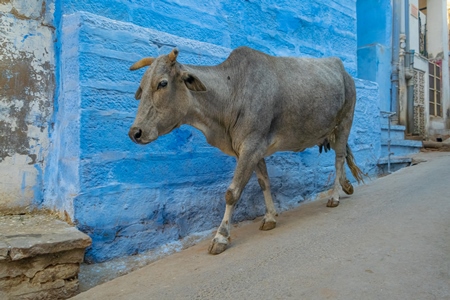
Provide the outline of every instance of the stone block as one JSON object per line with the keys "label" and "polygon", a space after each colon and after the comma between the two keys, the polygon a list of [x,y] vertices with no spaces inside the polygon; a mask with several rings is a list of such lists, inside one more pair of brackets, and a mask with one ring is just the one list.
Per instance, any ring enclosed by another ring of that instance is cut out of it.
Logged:
{"label": "stone block", "polygon": [[7,245],[4,241],[0,240],[0,261],[7,259],[8,253],[8,249]]}
{"label": "stone block", "polygon": [[[48,299],[67,299],[74,296],[77,293],[79,285],[78,280],[71,281],[65,281],[63,286],[56,288],[31,292],[26,294],[14,295],[10,296],[9,300],[25,300]],[[1,296],[1,291],[0,294],[0,299],[4,299]]]}
{"label": "stone block", "polygon": [[6,260],[0,261],[0,280],[7,277],[15,277],[23,274],[29,278],[33,278],[33,277],[37,272],[46,268],[51,265],[66,264],[78,264],[82,262],[84,254],[84,249],[75,249],[56,253],[45,254],[27,258],[21,260],[13,261]]}
{"label": "stone block", "polygon": [[44,215],[15,215],[13,216],[0,216],[0,245],[0,254],[5,252],[5,248],[8,251],[7,258],[14,261],[42,254],[54,253],[74,249],[80,248],[84,249],[90,245],[91,239],[86,235],[66,223]]}
{"label": "stone block", "polygon": [[43,283],[53,281],[60,279],[67,279],[75,277],[78,273],[80,268],[79,264],[60,264],[55,266],[51,266],[41,271],[37,272],[31,281],[32,284],[39,283]]}
{"label": "stone block", "polygon": [[83,260],[85,248],[91,244],[91,239],[86,235],[80,232],[75,228],[53,217],[44,215],[17,215],[15,216],[0,216],[0,299],[66,299],[76,294],[78,290],[78,275],[80,264]]}

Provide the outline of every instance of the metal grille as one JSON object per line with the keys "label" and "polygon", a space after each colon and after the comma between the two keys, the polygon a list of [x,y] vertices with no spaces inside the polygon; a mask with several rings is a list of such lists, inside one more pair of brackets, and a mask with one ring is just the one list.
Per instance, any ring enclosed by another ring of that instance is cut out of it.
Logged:
{"label": "metal grille", "polygon": [[425,99],[425,72],[418,70],[414,70],[414,123],[413,134],[423,136],[425,133],[425,116],[424,111],[425,111],[424,107]]}

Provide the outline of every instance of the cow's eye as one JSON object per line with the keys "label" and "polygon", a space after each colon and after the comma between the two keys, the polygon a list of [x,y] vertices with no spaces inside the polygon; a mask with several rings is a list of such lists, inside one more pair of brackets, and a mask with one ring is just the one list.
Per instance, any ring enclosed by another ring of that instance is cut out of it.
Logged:
{"label": "cow's eye", "polygon": [[163,88],[167,86],[168,82],[166,80],[162,80],[158,85],[157,89]]}

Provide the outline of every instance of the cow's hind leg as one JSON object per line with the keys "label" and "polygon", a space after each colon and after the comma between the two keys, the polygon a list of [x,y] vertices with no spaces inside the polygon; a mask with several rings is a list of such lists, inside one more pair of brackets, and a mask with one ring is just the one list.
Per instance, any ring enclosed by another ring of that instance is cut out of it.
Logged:
{"label": "cow's hind leg", "polygon": [[334,142],[331,143],[331,147],[335,150],[336,158],[335,164],[336,170],[336,175],[332,192],[332,197],[327,204],[328,207],[335,207],[339,205],[339,193],[340,187],[347,194],[351,195],[354,191],[353,187],[350,181],[347,179],[344,164],[345,160],[346,161],[353,175],[358,182],[363,182],[363,176],[367,176],[356,166],[352,152],[347,142],[350,130],[351,123],[351,119],[348,118],[341,123],[335,130],[334,135]]}
{"label": "cow's hind leg", "polygon": [[344,163],[345,159],[345,146],[343,151],[339,148],[341,147],[337,147],[335,148],[336,156],[335,160],[336,176],[334,182],[332,193],[332,197],[328,200],[327,205],[327,207],[335,207],[339,205],[339,192],[341,185],[340,183],[343,175],[345,177]]}
{"label": "cow's hind leg", "polygon": [[328,200],[327,205],[329,207],[335,207],[339,205],[339,192],[341,188],[345,192],[349,194],[353,193],[353,188],[350,182],[346,177],[344,165],[347,154],[347,143],[350,132],[351,125],[352,121],[352,116],[348,113],[338,126],[336,126],[332,135],[330,139],[331,146],[335,152],[335,164],[336,174],[332,191],[332,197]]}
{"label": "cow's hind leg", "polygon": [[[346,154],[345,158],[351,172],[354,177],[358,182],[359,183],[364,181],[362,176],[366,176],[357,166],[354,160],[353,154],[347,142],[346,147]],[[341,175],[340,179],[340,183],[344,192],[349,195],[353,194],[354,190],[353,186],[349,180],[347,179],[345,170],[344,170]]]}
{"label": "cow's hind leg", "polygon": [[208,252],[211,254],[219,254],[226,250],[229,242],[231,226],[231,219],[235,206],[241,195],[244,188],[248,182],[259,161],[263,156],[263,152],[253,148],[251,149],[247,149],[244,148],[242,152],[239,156],[238,161],[232,182],[227,190],[225,196],[226,204],[226,208],[224,216],[218,230],[209,247]]}
{"label": "cow's hind leg", "polygon": [[339,202],[339,184],[344,192],[349,195],[353,194],[354,190],[353,186],[346,176],[344,161],[346,161],[352,174],[358,183],[364,182],[364,176],[368,176],[359,169],[354,160],[353,154],[347,142],[346,144],[344,153],[345,153],[344,160],[341,155],[343,146],[342,145],[338,146],[339,148],[339,152],[336,152],[336,178],[334,184],[333,190],[333,194],[332,198],[328,201],[327,206],[332,207],[338,206]]}
{"label": "cow's hind leg", "polygon": [[276,221],[275,216],[277,215],[275,207],[273,202],[271,193],[270,188],[270,183],[268,175],[267,170],[266,164],[264,159],[261,159],[258,163],[255,170],[257,175],[259,184],[263,192],[265,201],[266,209],[266,213],[262,221],[259,230],[270,230],[276,227]]}

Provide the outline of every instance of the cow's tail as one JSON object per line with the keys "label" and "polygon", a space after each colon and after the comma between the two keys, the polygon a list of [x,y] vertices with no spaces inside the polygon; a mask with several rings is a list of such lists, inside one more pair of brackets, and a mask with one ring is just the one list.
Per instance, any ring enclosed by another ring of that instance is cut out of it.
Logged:
{"label": "cow's tail", "polygon": [[346,161],[349,168],[350,169],[353,176],[358,182],[359,183],[364,183],[364,177],[368,177],[368,175],[362,172],[356,164],[355,161],[353,154],[350,147],[349,146],[347,142],[346,149],[346,153],[347,151],[346,157]]}

